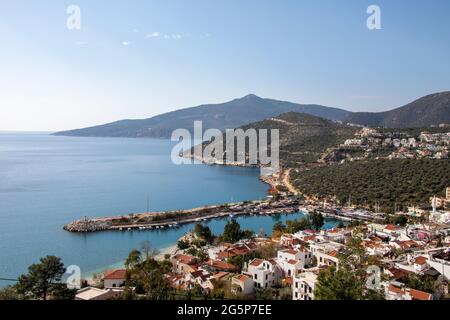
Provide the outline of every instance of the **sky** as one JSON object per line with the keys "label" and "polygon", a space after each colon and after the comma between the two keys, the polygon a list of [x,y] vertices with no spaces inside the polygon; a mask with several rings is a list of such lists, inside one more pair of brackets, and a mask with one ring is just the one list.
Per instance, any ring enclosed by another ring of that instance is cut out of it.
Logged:
{"label": "sky", "polygon": [[[209,103],[225,102],[251,93],[264,97],[301,103],[313,103],[342,108],[353,111],[382,111],[401,106],[427,94],[450,90],[450,2],[446,0],[413,0],[403,1],[381,0],[190,0],[118,0],[114,1],[98,0],[0,0],[0,130],[54,131],[84,127],[123,119],[146,118],[169,111]],[[367,8],[375,3],[381,9],[381,30],[367,29]],[[77,5],[81,12],[80,29],[67,29],[67,7]]]}

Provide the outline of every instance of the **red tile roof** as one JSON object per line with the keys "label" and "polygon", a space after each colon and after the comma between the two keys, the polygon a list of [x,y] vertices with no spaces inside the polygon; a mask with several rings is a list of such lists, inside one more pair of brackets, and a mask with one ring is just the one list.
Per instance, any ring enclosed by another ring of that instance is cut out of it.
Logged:
{"label": "red tile roof", "polygon": [[248,276],[246,275],[240,275],[236,278],[240,281],[243,282],[250,280],[252,279]]}
{"label": "red tile roof", "polygon": [[386,225],[384,229],[391,231],[396,231],[397,229],[397,227],[395,225],[389,224],[387,225]]}
{"label": "red tile roof", "polygon": [[175,256],[174,259],[182,263],[187,264],[195,264],[196,260],[196,258],[192,256],[180,254],[179,254]]}
{"label": "red tile roof", "polygon": [[416,264],[421,265],[425,264],[428,260],[426,257],[420,256],[418,257],[416,257],[414,261]]}
{"label": "red tile roof", "polygon": [[219,270],[230,271],[234,271],[238,269],[237,267],[232,264],[223,261],[217,260],[208,260],[206,264],[208,264],[207,265]]}
{"label": "red tile roof", "polygon": [[432,295],[428,293],[421,291],[413,289],[403,288],[398,287],[390,283],[389,287],[389,291],[403,296],[407,294],[408,291],[413,300],[432,300]]}
{"label": "red tile roof", "polygon": [[263,260],[259,259],[255,259],[249,264],[252,266],[253,266],[257,267],[263,263]]}
{"label": "red tile roof", "polygon": [[411,288],[410,293],[413,298],[413,300],[432,300],[432,295],[428,293],[421,291],[413,289],[412,290]]}
{"label": "red tile roof", "polygon": [[116,270],[112,270],[105,272],[104,279],[107,280],[120,280],[125,279],[126,270],[124,269],[118,269]]}

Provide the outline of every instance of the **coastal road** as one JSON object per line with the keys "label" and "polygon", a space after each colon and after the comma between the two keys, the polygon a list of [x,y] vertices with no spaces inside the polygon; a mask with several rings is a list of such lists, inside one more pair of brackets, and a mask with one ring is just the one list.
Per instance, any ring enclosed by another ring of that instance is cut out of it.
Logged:
{"label": "coastal road", "polygon": [[287,169],[287,170],[283,172],[283,175],[282,180],[284,185],[288,188],[289,192],[290,192],[296,195],[298,195],[301,193],[291,184],[290,179],[290,174],[292,169]]}

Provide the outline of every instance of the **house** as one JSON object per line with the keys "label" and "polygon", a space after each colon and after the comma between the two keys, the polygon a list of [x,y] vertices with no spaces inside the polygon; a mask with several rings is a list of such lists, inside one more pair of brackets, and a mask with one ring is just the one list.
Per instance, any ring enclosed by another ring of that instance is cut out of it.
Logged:
{"label": "house", "polygon": [[324,230],[323,229],[322,234],[326,236],[327,239],[333,242],[337,242],[342,243],[345,241],[346,237],[350,235],[351,233],[351,231],[344,228],[335,228],[328,230]]}
{"label": "house", "polygon": [[310,249],[312,253],[316,258],[318,266],[338,266],[339,261],[338,257],[339,251],[343,248],[342,244],[329,241],[315,243],[310,245]]}
{"label": "house", "polygon": [[428,258],[423,256],[419,256],[419,257],[414,258],[414,263],[413,261],[414,268],[416,271],[417,272],[421,272],[426,271],[424,270],[428,267],[427,260],[428,262]]}
{"label": "house", "polygon": [[385,268],[383,272],[390,280],[396,280],[394,281],[400,280],[407,277],[407,276],[411,274],[411,272],[406,271],[406,270],[393,267],[389,268]]}
{"label": "house", "polygon": [[385,226],[382,231],[383,233],[388,234],[390,235],[394,233],[398,233],[399,231],[399,227],[398,229],[395,225],[391,224],[389,224]]}
{"label": "house", "polygon": [[104,287],[107,288],[119,288],[124,286],[126,275],[126,270],[124,269],[119,269],[115,270],[107,271],[104,275],[104,279],[103,277],[104,283]]}
{"label": "house", "polygon": [[318,275],[314,272],[308,272],[310,271],[301,273],[293,278],[293,300],[314,300],[314,293]]}
{"label": "house", "polygon": [[198,269],[197,262],[197,258],[193,256],[182,254],[177,254],[171,258],[171,261],[173,266],[174,272],[179,273],[186,273],[195,271]]}
{"label": "house", "polygon": [[250,276],[242,274],[241,275],[237,275],[232,278],[232,284],[231,291],[235,294],[240,294],[247,295],[253,293],[253,291],[255,286],[253,280]]}
{"label": "house", "polygon": [[114,299],[119,297],[122,291],[123,290],[113,289],[100,289],[93,287],[89,287],[78,290],[76,296],[75,295],[75,300],[83,301],[98,300],[109,300]]}
{"label": "house", "polygon": [[213,276],[211,273],[205,270],[199,269],[199,270],[191,272],[186,273],[185,278],[185,282],[190,284],[189,288],[191,288],[195,285],[199,286],[206,291],[209,291],[214,289],[212,282],[210,280]]}
{"label": "house", "polygon": [[220,260],[214,260],[210,259],[202,265],[202,269],[208,270],[210,272],[234,272],[238,271],[238,267],[230,263]]}
{"label": "house", "polygon": [[387,300],[433,300],[432,294],[425,292],[413,289],[407,288],[402,283],[398,282],[392,282],[387,285],[386,296]]}
{"label": "house", "polygon": [[276,285],[280,282],[282,275],[282,271],[277,264],[276,261],[272,259],[270,260],[254,259],[244,268],[243,273],[249,276],[253,279],[255,289],[256,288],[268,288]]}
{"label": "house", "polygon": [[412,240],[408,240],[404,241],[393,241],[389,242],[389,244],[393,249],[402,250],[408,252],[421,249],[422,247],[421,245],[416,242]]}
{"label": "house", "polygon": [[427,262],[430,266],[436,270],[448,280],[450,279],[450,249],[447,248],[447,249],[443,251],[430,254],[430,258]]}
{"label": "house", "polygon": [[291,247],[296,245],[301,244],[302,241],[300,239],[296,238],[291,234],[283,234],[280,238],[280,245],[284,247]]}
{"label": "house", "polygon": [[391,251],[392,248],[387,244],[380,242],[372,240],[362,240],[361,244],[365,249],[368,255],[377,256],[383,256],[387,254]]}
{"label": "house", "polygon": [[177,289],[183,288],[183,286],[185,283],[185,278],[183,275],[177,274],[167,274],[166,276],[169,284],[172,288]]}
{"label": "house", "polygon": [[304,268],[311,263],[312,255],[306,248],[302,247],[296,249],[287,249],[278,251],[277,256],[277,262],[279,266],[283,272],[284,276],[291,277],[295,275],[300,270]]}

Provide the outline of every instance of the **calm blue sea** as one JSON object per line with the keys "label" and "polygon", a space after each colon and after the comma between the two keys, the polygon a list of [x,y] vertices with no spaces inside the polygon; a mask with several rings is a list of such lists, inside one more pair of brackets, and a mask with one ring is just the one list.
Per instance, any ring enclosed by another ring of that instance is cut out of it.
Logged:
{"label": "calm blue sea", "polygon": [[[61,229],[64,224],[84,216],[106,216],[146,211],[148,197],[150,210],[180,209],[227,202],[265,198],[267,186],[258,180],[259,170],[216,166],[196,165],[177,166],[171,163],[170,155],[173,143],[167,140],[145,139],[55,137],[45,134],[0,134],[0,278],[14,278],[26,271],[26,267],[46,255],[60,256],[66,265],[79,265],[85,274],[124,260],[131,248],[139,248],[142,241],[147,240],[160,249],[173,245],[180,236],[191,229],[191,224],[175,230],[159,231],[110,232],[91,234],[72,234]],[[273,223],[279,219],[286,220],[285,216],[275,217],[244,217],[238,219],[243,227],[258,231],[262,229],[270,233]],[[226,220],[216,220],[208,222],[214,233],[221,233]],[[7,284],[0,281],[0,286]]]}

